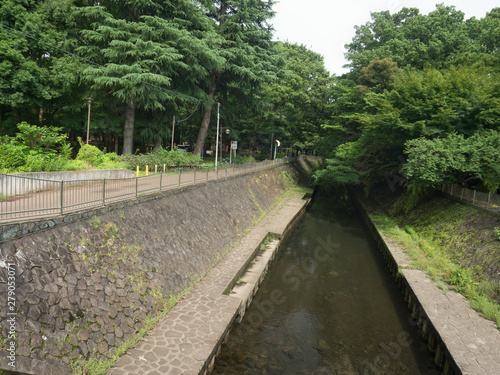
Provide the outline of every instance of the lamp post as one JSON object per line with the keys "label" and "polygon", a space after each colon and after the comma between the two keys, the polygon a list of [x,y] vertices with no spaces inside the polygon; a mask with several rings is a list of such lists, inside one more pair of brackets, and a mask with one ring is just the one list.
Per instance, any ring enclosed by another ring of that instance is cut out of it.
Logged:
{"label": "lamp post", "polygon": [[91,107],[91,103],[93,99],[94,98],[89,97],[88,99],[87,97],[88,103],[88,116],[87,131],[86,144],[90,143],[89,142],[89,138],[90,120]]}
{"label": "lamp post", "polygon": [[217,126],[216,141],[215,166],[216,171],[218,168],[217,161],[218,151],[219,133],[219,127],[220,115],[219,117],[220,111],[220,103],[216,103],[218,104],[217,119]]}

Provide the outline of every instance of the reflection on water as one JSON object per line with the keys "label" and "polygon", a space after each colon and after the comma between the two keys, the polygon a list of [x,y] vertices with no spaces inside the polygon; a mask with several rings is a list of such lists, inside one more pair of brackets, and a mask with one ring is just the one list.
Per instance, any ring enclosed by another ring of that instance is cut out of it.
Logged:
{"label": "reflection on water", "polygon": [[295,229],[283,246],[246,314],[242,323],[233,327],[230,338],[216,361],[214,374],[341,374],[346,375],[369,374],[392,375],[397,374],[414,375],[419,374],[432,375],[441,373],[434,367],[432,358],[420,336],[401,296],[379,254],[370,242],[345,192],[332,194],[320,193],[305,218]]}

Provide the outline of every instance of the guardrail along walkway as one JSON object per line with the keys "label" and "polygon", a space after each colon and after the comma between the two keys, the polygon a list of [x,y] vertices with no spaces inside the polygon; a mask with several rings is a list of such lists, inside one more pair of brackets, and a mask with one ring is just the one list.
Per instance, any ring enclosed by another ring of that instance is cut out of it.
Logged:
{"label": "guardrail along walkway", "polygon": [[179,169],[141,177],[104,179],[97,179],[58,181],[27,177],[14,174],[0,174],[0,223],[8,223],[38,217],[48,217],[61,215],[90,208],[102,206],[120,201],[136,199],[141,196],[178,188],[245,173],[252,171],[257,171],[283,164],[298,159],[294,157],[265,161],[259,163],[253,162],[240,165],[224,165],[215,170],[211,167]]}

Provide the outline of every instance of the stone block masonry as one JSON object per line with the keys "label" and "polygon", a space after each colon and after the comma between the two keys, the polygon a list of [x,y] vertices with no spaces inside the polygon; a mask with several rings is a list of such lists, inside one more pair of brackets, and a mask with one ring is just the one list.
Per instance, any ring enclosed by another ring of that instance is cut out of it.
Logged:
{"label": "stone block masonry", "polygon": [[[30,374],[66,374],[71,372],[70,361],[80,357],[87,358],[92,355],[103,358],[114,353],[116,349],[143,327],[147,316],[162,310],[170,295],[175,295],[200,278],[279,200],[298,176],[294,168],[289,165],[257,173],[194,187],[148,200],[140,204],[117,206],[104,210],[97,215],[88,212],[68,222],[58,222],[29,234],[0,243],[0,369]],[[15,368],[9,367],[9,298],[8,277],[10,269],[15,269],[14,311],[16,334],[14,338]]]}

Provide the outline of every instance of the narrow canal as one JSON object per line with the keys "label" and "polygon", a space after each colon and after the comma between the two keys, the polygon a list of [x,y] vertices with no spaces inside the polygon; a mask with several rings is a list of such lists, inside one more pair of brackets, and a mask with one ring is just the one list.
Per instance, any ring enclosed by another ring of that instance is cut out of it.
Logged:
{"label": "narrow canal", "polygon": [[238,374],[289,374],[396,375],[439,374],[431,356],[378,250],[374,247],[346,192],[328,194],[320,192],[303,220],[298,224],[282,247],[241,324],[235,325],[215,364],[214,375]]}

